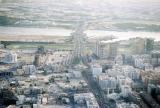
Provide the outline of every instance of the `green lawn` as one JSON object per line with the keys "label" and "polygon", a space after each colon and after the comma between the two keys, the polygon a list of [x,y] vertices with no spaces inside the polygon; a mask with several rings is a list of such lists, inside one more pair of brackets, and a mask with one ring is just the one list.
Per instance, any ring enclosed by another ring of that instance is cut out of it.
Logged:
{"label": "green lawn", "polygon": [[32,49],[40,47],[38,46],[43,46],[48,49],[68,49],[68,50],[72,49],[73,45],[71,44],[50,44],[36,43],[12,43],[12,44],[7,46],[8,49]]}

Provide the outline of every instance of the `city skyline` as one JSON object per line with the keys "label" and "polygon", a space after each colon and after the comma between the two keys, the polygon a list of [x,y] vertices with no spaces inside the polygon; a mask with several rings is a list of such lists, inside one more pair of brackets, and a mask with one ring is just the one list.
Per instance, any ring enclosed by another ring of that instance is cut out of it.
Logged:
{"label": "city skyline", "polygon": [[160,0],[84,0],[0,0],[0,108],[160,108]]}

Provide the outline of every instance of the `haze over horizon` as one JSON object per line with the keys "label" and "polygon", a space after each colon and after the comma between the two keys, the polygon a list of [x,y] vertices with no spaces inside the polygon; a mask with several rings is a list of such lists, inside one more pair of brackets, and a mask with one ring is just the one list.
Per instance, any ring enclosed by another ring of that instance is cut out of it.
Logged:
{"label": "haze over horizon", "polygon": [[[6,34],[10,31],[10,34],[15,34],[24,31],[31,31],[27,28],[45,28],[44,32],[48,28],[52,28],[57,29],[57,32],[61,30],[61,29],[72,30],[74,29],[77,22],[83,21],[88,24],[88,30],[112,31],[119,32],[133,32],[151,32],[156,33],[156,37],[160,36],[159,35],[160,29],[160,1],[158,0],[101,0],[92,0],[88,1],[84,0],[46,0],[0,0],[0,25],[2,29],[0,30],[0,34]],[[51,31],[45,33],[52,33]],[[17,29],[21,27],[23,29]],[[102,35],[103,32],[99,34]],[[28,32],[23,32],[26,33]]]}

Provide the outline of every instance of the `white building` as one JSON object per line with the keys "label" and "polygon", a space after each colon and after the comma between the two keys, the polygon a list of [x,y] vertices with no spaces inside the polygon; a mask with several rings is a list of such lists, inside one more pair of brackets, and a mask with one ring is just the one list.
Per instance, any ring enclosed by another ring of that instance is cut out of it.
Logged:
{"label": "white building", "polygon": [[71,70],[71,74],[72,73],[74,78],[82,78],[82,76],[81,71],[75,70]]}
{"label": "white building", "polygon": [[145,62],[146,63],[150,64],[151,62],[151,55],[143,54],[145,55],[133,55],[132,58],[134,66],[138,68],[143,69],[144,67]]}
{"label": "white building", "polygon": [[123,59],[122,55],[118,55],[115,59],[115,64],[123,65]]}
{"label": "white building", "polygon": [[144,70],[147,71],[153,71],[153,66],[151,64],[145,63],[144,66]]}
{"label": "white building", "polygon": [[139,58],[135,58],[134,61],[134,66],[138,68],[143,69],[144,64],[143,66],[143,60]]}
{"label": "white building", "polygon": [[17,54],[12,52],[10,52],[6,53],[6,54],[3,61],[5,63],[16,63],[17,61]]}
{"label": "white building", "polygon": [[117,83],[120,90],[122,90],[122,86],[127,85],[131,87],[133,81],[131,81],[133,80],[129,78],[124,76],[117,76]]}
{"label": "white building", "polygon": [[86,107],[89,108],[99,108],[99,106],[94,95],[92,94],[94,93],[82,93],[78,94],[74,94],[74,99],[75,103],[79,104],[80,102],[80,104],[85,103],[86,103]]}
{"label": "white building", "polygon": [[25,97],[24,95],[18,95],[18,101],[16,101],[17,106],[18,105],[22,105],[24,103]]}
{"label": "white building", "polygon": [[131,73],[131,76],[129,76],[132,80],[136,80],[140,78],[140,70],[139,69],[135,69],[135,72]]}
{"label": "white building", "polygon": [[107,90],[109,95],[109,90],[115,91],[113,90],[116,89],[117,82],[115,77],[109,77],[108,75],[102,74],[99,76],[98,82],[99,80],[99,84],[102,90]]}
{"label": "white building", "polygon": [[27,75],[33,74],[37,72],[36,67],[33,65],[26,65],[22,67],[23,70],[25,74],[29,74]]}
{"label": "white building", "polygon": [[131,78],[133,80],[139,79],[140,77],[140,70],[139,69],[135,69],[135,68],[131,66],[125,65],[124,67],[123,65],[122,71],[124,74],[124,76]]}
{"label": "white building", "polygon": [[112,69],[108,69],[106,72],[108,75],[113,77],[122,76],[128,77],[134,80],[141,78],[140,77],[140,70],[139,69],[135,69],[133,66],[125,65],[116,65],[118,64],[114,65]]}
{"label": "white building", "polygon": [[160,72],[160,66],[153,69],[157,72]]}
{"label": "white building", "polygon": [[125,103],[126,102],[122,102],[120,103],[116,103],[116,108],[139,108],[139,106],[135,104]]}
{"label": "white building", "polygon": [[[90,99],[86,100],[87,108],[99,108],[99,106],[98,103],[95,101],[95,98],[90,98]],[[96,102],[96,103],[95,102]]]}
{"label": "white building", "polygon": [[123,85],[121,88],[121,92],[123,97],[128,97],[128,95],[132,92],[131,87],[127,85]]}
{"label": "white building", "polygon": [[122,68],[122,66],[117,64],[112,66],[114,67],[112,69],[108,69],[106,72],[109,76],[114,77],[120,76],[123,75]]}
{"label": "white building", "polygon": [[102,74],[102,66],[101,66],[97,64],[93,65],[91,67],[93,77],[96,78],[101,74]]}

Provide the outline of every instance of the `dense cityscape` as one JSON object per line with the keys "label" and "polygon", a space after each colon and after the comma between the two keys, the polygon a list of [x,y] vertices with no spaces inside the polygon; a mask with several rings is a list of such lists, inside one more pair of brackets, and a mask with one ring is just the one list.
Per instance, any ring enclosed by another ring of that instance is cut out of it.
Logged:
{"label": "dense cityscape", "polygon": [[[57,43],[27,42],[25,44],[17,40],[17,42],[13,42],[1,41],[1,61],[0,68],[1,66],[0,79],[1,87],[0,94],[2,98],[0,100],[0,105],[6,107],[12,105],[19,108],[160,108],[160,59],[160,42],[156,41],[152,38],[140,38],[138,37],[122,41],[117,41],[111,37],[107,37],[109,41],[102,42],[101,39],[93,39],[87,40],[85,32],[84,34],[82,24],[80,24],[71,35],[68,42],[60,42],[66,46],[71,43],[70,48],[65,48]],[[26,48],[27,44],[38,44],[37,48]],[[45,48],[49,46],[58,46],[53,48]],[[23,47],[12,47],[17,45]]]}
{"label": "dense cityscape", "polygon": [[[158,8],[158,5],[154,5],[145,11],[145,9],[137,3],[133,9],[128,6],[125,7],[126,11],[122,12],[123,8],[119,7],[115,8],[120,1],[116,4],[112,3],[107,3],[104,1],[96,5],[96,0],[93,2],[84,2],[84,0],[70,4],[71,2],[67,0],[65,2],[56,0],[48,0],[44,3],[40,0],[28,0],[28,2],[23,2],[20,0],[15,0],[15,4],[12,0],[0,0],[0,108],[160,108],[160,41],[159,28],[160,26],[158,20],[159,16],[158,9],[152,13],[152,8]],[[109,32],[96,31],[101,29]],[[149,15],[144,13],[149,10]],[[115,9],[117,14],[112,13]],[[142,10],[139,12],[134,12],[137,10]],[[102,9],[98,10],[102,5]],[[105,6],[108,6],[106,11]],[[113,7],[112,11],[109,10]],[[91,11],[95,9],[93,13]],[[52,27],[57,27],[56,29]]]}

